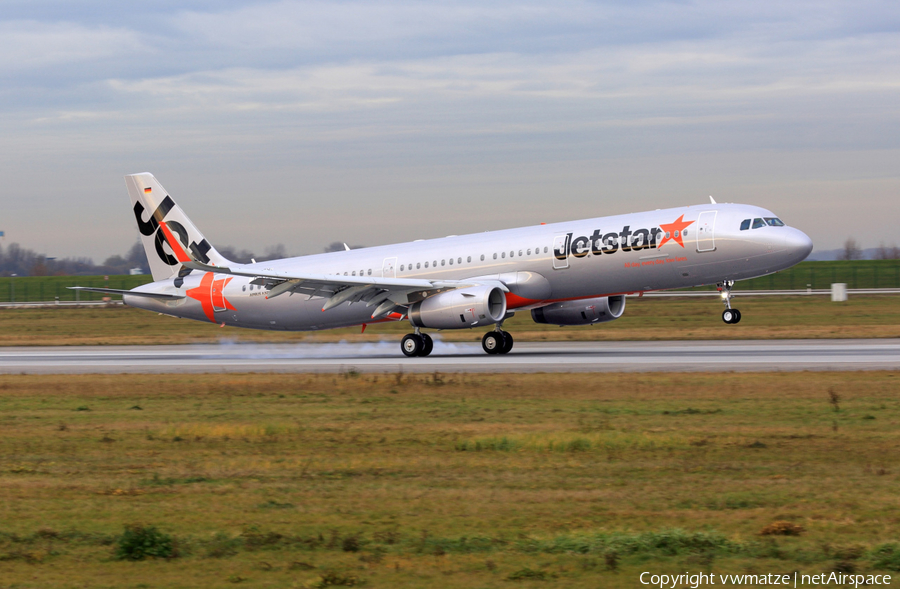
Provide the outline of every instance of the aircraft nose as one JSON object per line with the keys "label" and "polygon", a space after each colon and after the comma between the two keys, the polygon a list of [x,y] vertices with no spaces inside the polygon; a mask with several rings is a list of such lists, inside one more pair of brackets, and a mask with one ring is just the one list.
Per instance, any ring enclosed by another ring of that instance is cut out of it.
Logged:
{"label": "aircraft nose", "polygon": [[785,247],[792,255],[796,256],[798,262],[804,260],[811,252],[813,248],[812,240],[803,232],[797,229],[786,227],[787,230],[783,236]]}

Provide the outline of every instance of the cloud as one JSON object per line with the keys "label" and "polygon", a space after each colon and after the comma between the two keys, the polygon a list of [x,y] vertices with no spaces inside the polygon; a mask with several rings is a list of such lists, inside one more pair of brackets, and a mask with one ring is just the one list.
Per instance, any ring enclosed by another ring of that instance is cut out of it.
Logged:
{"label": "cloud", "polygon": [[[284,210],[281,220],[265,223],[265,212],[241,215],[242,235],[266,235],[266,243],[233,243],[258,250],[277,241],[311,240],[288,249],[314,251],[337,236],[290,232],[291,206],[299,206],[335,223],[358,223],[369,244],[395,221],[394,211],[346,219],[347,208],[368,209],[372,193],[382,202],[416,203],[418,214],[445,233],[508,225],[545,209],[544,194],[562,194],[573,211],[591,209],[598,194],[622,194],[648,208],[672,204],[672,196],[732,187],[751,198],[755,189],[802,211],[816,190],[790,192],[797,186],[815,186],[824,172],[849,199],[855,185],[880,191],[853,214],[879,220],[897,212],[884,210],[897,168],[872,155],[900,150],[900,14],[892,1],[699,1],[421,2],[272,2],[189,0],[131,4],[106,0],[9,2],[0,21],[0,146],[6,155],[5,187],[65,219],[68,205],[49,179],[59,167],[69,166],[83,183],[116,191],[123,173],[151,169],[168,185],[171,177],[201,195],[205,179],[229,177],[207,210],[233,210],[250,191]],[[467,221],[467,213],[444,210],[449,201],[474,210],[493,198],[516,203]],[[48,223],[62,243],[94,243],[63,224]],[[98,228],[126,222],[115,213],[96,209]],[[303,203],[279,195],[305,177]],[[816,214],[841,214],[836,192],[832,205]],[[129,243],[90,254],[100,258]]]}
{"label": "cloud", "polygon": [[93,62],[136,51],[143,48],[137,33],[128,29],[99,26],[89,27],[71,23],[52,23],[23,20],[0,22],[0,74],[29,73],[37,69],[50,68],[82,62]]}

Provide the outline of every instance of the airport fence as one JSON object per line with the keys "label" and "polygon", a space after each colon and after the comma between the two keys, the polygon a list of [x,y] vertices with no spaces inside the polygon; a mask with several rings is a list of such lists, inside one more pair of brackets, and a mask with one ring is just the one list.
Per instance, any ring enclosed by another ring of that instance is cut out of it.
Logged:
{"label": "airport fence", "polygon": [[[834,283],[846,283],[849,289],[893,289],[900,288],[900,260],[855,260],[853,261],[829,261],[803,262],[789,269],[758,278],[738,282],[734,288],[742,291],[755,290],[782,290],[827,289]],[[688,290],[708,290],[715,289],[714,285]]]}
{"label": "airport fence", "polygon": [[[900,260],[860,260],[851,261],[803,262],[787,270],[759,278],[740,282],[735,286],[739,291],[772,290],[829,289],[832,283],[846,283],[850,289],[900,289]],[[104,294],[67,290],[68,286],[86,286],[128,290],[152,281],[151,275],[112,275],[108,276],[56,276],[0,277],[0,303],[53,301],[68,302],[82,301],[87,302],[104,300]],[[713,286],[684,290],[713,290]],[[122,299],[114,295],[113,300]]]}
{"label": "airport fence", "polygon": [[[151,275],[111,275],[107,277],[102,276],[48,276],[6,277],[0,278],[0,303],[11,302],[32,302],[47,301],[76,302],[103,301],[104,294],[69,290],[68,286],[85,286],[128,290],[152,281]],[[122,299],[119,295],[112,299]]]}

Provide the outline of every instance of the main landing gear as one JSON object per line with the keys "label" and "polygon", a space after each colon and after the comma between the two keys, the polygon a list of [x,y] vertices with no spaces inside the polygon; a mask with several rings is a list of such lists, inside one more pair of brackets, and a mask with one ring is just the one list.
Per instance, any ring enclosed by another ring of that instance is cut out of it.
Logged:
{"label": "main landing gear", "polygon": [[482,339],[482,346],[485,352],[489,354],[507,354],[512,350],[514,342],[513,336],[509,333],[502,330],[498,327],[496,330],[486,333]]}
{"label": "main landing gear", "polygon": [[[408,357],[427,356],[433,351],[434,343],[432,338],[427,334],[421,333],[417,328],[415,333],[405,335],[401,341],[401,351]],[[514,343],[513,335],[499,328],[485,334],[482,340],[482,346],[485,352],[492,355],[497,354],[507,354],[512,350]]]}
{"label": "main landing gear", "polygon": [[414,333],[405,335],[401,342],[401,351],[408,357],[423,356],[427,356],[433,351],[434,343],[432,338],[427,334],[422,334],[417,327]]}
{"label": "main landing gear", "polygon": [[741,312],[737,309],[732,309],[730,301],[732,296],[731,291],[734,284],[734,280],[727,280],[717,285],[726,308],[722,314],[723,321],[727,324],[736,324],[740,322],[741,318]]}

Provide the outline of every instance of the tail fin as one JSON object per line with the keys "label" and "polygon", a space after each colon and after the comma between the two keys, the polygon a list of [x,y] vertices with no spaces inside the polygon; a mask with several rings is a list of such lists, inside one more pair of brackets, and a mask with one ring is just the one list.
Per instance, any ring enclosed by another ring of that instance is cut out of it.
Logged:
{"label": "tail fin", "polygon": [[152,174],[142,173],[125,176],[126,185],[132,202],[134,215],[141,234],[141,240],[147,256],[154,281],[166,280],[175,277],[182,268],[183,263],[195,260],[214,266],[227,266],[231,263],[217,252],[169,195]]}

